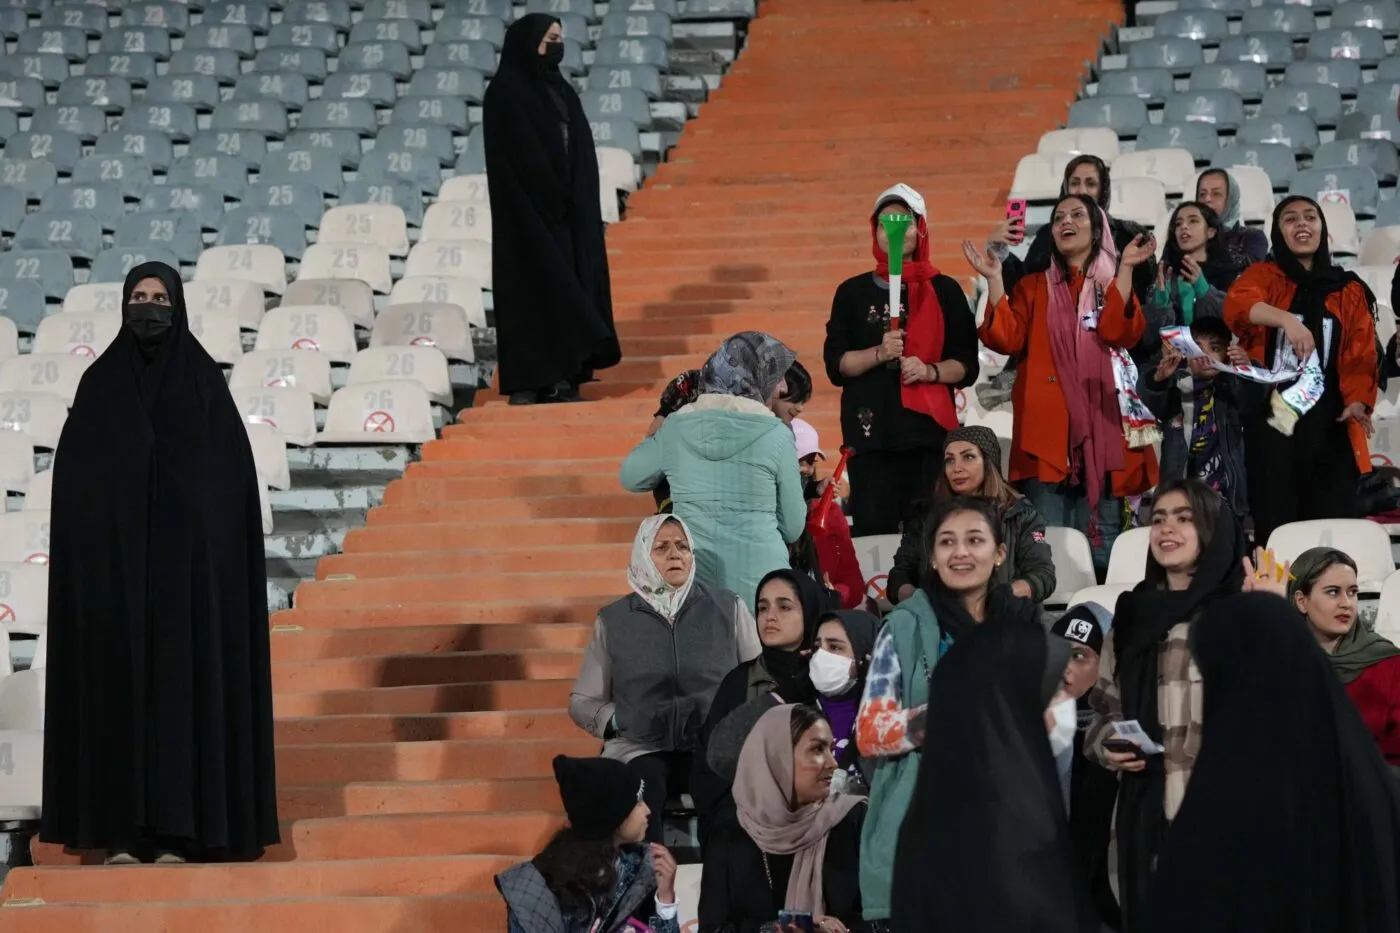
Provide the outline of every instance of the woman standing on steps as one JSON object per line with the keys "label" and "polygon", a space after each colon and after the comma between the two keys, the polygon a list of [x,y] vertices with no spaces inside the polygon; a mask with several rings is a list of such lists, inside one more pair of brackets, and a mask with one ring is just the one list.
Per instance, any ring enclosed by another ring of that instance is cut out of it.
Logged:
{"label": "woman standing on steps", "polygon": [[498,68],[483,102],[484,146],[492,211],[493,289],[498,340],[499,391],[515,405],[579,400],[578,385],[592,380],[594,371],[616,365],[622,359],[614,324],[600,197],[599,171],[591,131],[578,96],[559,70],[564,50],[560,20],[544,14],[527,14],[507,29]]}

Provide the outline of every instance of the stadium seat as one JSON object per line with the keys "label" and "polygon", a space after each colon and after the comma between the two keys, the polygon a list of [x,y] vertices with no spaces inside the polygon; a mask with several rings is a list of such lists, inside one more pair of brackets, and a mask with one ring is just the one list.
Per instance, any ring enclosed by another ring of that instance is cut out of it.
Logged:
{"label": "stadium seat", "polygon": [[[311,446],[316,441],[316,421],[312,396],[307,390],[296,387],[229,387],[236,405],[245,422],[267,423],[279,430],[289,445],[302,447]],[[0,396],[0,416],[3,416],[3,396]]]}
{"label": "stadium seat", "polygon": [[101,108],[88,105],[56,105],[37,109],[31,119],[30,131],[41,133],[72,133],[85,143],[94,144],[96,139],[107,132],[108,118]]}
{"label": "stadium seat", "polygon": [[1144,578],[1149,548],[1150,528],[1140,527],[1125,531],[1115,540],[1110,555],[1105,582],[1111,584],[1123,584],[1134,585]]}
{"label": "stadium seat", "polygon": [[157,74],[158,63],[153,55],[145,54],[128,54],[105,52],[99,52],[91,57],[84,67],[84,74],[93,77],[122,77],[134,87],[145,87]]}
{"label": "stadium seat", "polygon": [[67,416],[67,406],[62,398],[52,393],[24,391],[0,393],[0,429],[20,432],[30,438],[36,448],[52,450],[57,447],[62,428]]}
{"label": "stadium seat", "polygon": [[[452,131],[449,127],[435,123],[395,122],[391,113],[391,124],[380,130],[375,139],[375,147],[411,152],[435,161],[441,167],[452,166],[456,160],[456,151]],[[408,99],[395,106],[395,113],[406,102],[411,105],[418,102]]]}
{"label": "stadium seat", "polygon": [[[491,242],[492,228],[489,204],[475,201],[453,202],[441,200],[426,210],[420,237],[421,242],[448,240],[480,240]],[[1013,191],[1020,192],[1021,188],[1013,182]],[[1028,193],[1027,197],[1035,197]]]}
{"label": "stadium seat", "polygon": [[108,115],[120,114],[132,104],[133,96],[130,83],[124,78],[112,76],[82,76],[70,76],[61,83],[57,93],[56,102],[59,106],[90,106],[98,108]]}
{"label": "stadium seat", "polygon": [[[75,29],[81,31],[87,38],[98,38],[108,27],[107,11],[101,6],[66,4],[45,9],[39,17],[38,28],[42,30],[65,29]],[[50,40],[45,39],[43,43],[48,44]]]}
{"label": "stadium seat", "polygon": [[1336,255],[1356,255],[1360,248],[1359,235],[1354,214],[1348,205],[1325,200],[1321,205],[1328,229],[1332,253]]}
{"label": "stadium seat", "polygon": [[191,74],[167,74],[150,79],[144,99],[147,103],[189,105],[199,112],[211,112],[220,100],[220,83],[214,76]]}
{"label": "stadium seat", "polygon": [[1394,113],[1398,102],[1400,102],[1400,81],[1377,81],[1359,88],[1355,105],[1355,112],[1364,115]]}
{"label": "stadium seat", "polygon": [[391,124],[417,126],[431,125],[444,127],[459,135],[467,134],[471,125],[467,103],[471,95],[465,95],[461,98],[440,96],[424,97],[406,97],[395,104],[391,112]]}
{"label": "stadium seat", "polygon": [[[247,199],[240,203],[245,207],[286,210],[296,215],[307,227],[315,227],[324,213],[324,195],[316,185],[306,184],[280,184],[276,185],[258,184],[249,187]],[[209,228],[217,228],[222,222],[217,216]]]}
{"label": "stadium seat", "polygon": [[255,350],[313,350],[322,353],[333,363],[349,363],[357,349],[353,325],[348,316],[338,307],[327,305],[284,305],[267,310],[260,325],[255,346]]}
{"label": "stadium seat", "polygon": [[1236,144],[1278,143],[1300,154],[1311,155],[1321,143],[1316,126],[1310,118],[1302,114],[1289,114],[1266,117],[1256,117],[1245,121],[1236,135]]}
{"label": "stadium seat", "polygon": [[203,186],[217,192],[226,200],[242,200],[246,194],[250,170],[248,164],[238,157],[225,155],[185,155],[173,164],[168,175],[167,184],[172,185]]}
{"label": "stadium seat", "polygon": [[1189,195],[1193,197],[1197,173],[1194,161],[1190,153],[1183,149],[1140,149],[1133,152],[1123,154],[1112,164],[1113,179],[1116,184],[1121,178],[1145,178],[1154,179],[1162,183],[1167,194],[1175,196]]}
{"label": "stadium seat", "polygon": [[463,310],[471,327],[488,327],[483,303],[481,284],[472,278],[445,276],[404,276],[395,283],[389,298],[389,308],[406,304],[444,304],[455,305]]}
{"label": "stadium seat", "polygon": [[425,46],[420,25],[416,22],[403,19],[384,20],[367,17],[352,25],[347,46],[359,43],[396,43],[405,46],[411,54],[423,54]]}
{"label": "stadium seat", "polygon": [[61,299],[74,283],[73,262],[66,253],[54,250],[12,250],[0,252],[0,281],[11,281],[28,282],[38,285],[48,299]]}
{"label": "stadium seat", "polygon": [[1274,32],[1304,35],[1313,32],[1316,27],[1316,18],[1312,9],[1305,4],[1273,4],[1247,9],[1244,13],[1241,24],[1241,32],[1245,34]]}
{"label": "stadium seat", "polygon": [[63,311],[46,316],[40,323],[33,341],[32,352],[38,354],[72,355],[93,358],[100,355],[116,337],[121,325],[121,316],[98,312],[73,312]]}
{"label": "stadium seat", "polygon": [[1333,201],[1348,204],[1356,216],[1374,217],[1379,203],[1379,188],[1375,172],[1364,166],[1313,168],[1297,172],[1291,184],[1289,192],[1305,195],[1321,202]]}
{"label": "stadium seat", "polygon": [[0,187],[0,231],[12,235],[16,232],[26,216],[27,204],[27,198],[25,194],[17,189]]}
{"label": "stadium seat", "polygon": [[178,211],[142,211],[127,214],[117,223],[113,238],[113,246],[145,248],[152,247],[166,250],[177,256],[182,263],[195,264],[203,248],[202,233],[198,222],[193,215]]}
{"label": "stadium seat", "polygon": [[348,129],[356,131],[362,138],[373,137],[379,128],[373,105],[363,100],[315,100],[303,107],[298,125],[300,129]]}
{"label": "stadium seat", "polygon": [[1163,114],[1163,123],[1205,123],[1226,131],[1236,129],[1244,119],[1244,106],[1242,97],[1238,92],[1226,90],[1211,91],[1194,91],[1182,94],[1175,94],[1167,98]]}
{"label": "stadium seat", "polygon": [[[1250,62],[1235,62],[1224,64],[1203,64],[1192,69],[1188,84],[1189,92],[1226,90],[1236,92],[1247,102],[1261,99],[1268,87],[1267,73],[1262,65]],[[1168,94],[1174,91],[1174,85],[1167,90]],[[1164,100],[1167,94],[1159,98]]]}
{"label": "stadium seat", "polygon": [[[1335,59],[1328,61],[1300,61],[1289,64],[1285,70],[1283,84],[1304,86],[1321,85],[1330,85],[1335,87],[1344,95],[1355,94],[1362,83],[1362,71],[1359,63],[1342,59]],[[1273,7],[1269,9],[1304,9],[1300,7]],[[1312,19],[1312,13],[1307,13],[1308,18]]]}
{"label": "stadium seat", "polygon": [[106,133],[97,139],[92,156],[130,156],[138,158],[154,171],[166,172],[174,162],[173,141],[164,134],[144,132],[118,132]]}
{"label": "stadium seat", "polygon": [[469,323],[465,310],[455,305],[431,303],[393,305],[381,312],[375,320],[370,341],[370,347],[407,346],[425,346],[438,348],[448,359],[468,362],[475,362]]}
{"label": "stadium seat", "polygon": [[233,365],[243,354],[239,323],[234,316],[218,311],[187,311],[188,325],[191,332],[214,361],[222,365]]}
{"label": "stadium seat", "polygon": [[1083,533],[1071,528],[1050,526],[1045,529],[1045,541],[1050,546],[1055,566],[1056,582],[1056,591],[1045,599],[1045,606],[1052,608],[1067,607],[1074,594],[1097,583],[1090,543]]}
{"label": "stadium seat", "polygon": [[[0,565],[0,625],[11,635],[40,635],[46,630],[48,611],[48,570],[39,563],[7,562]],[[38,476],[47,476],[42,485],[51,487],[51,470]],[[32,510],[26,497],[25,510],[39,511],[37,503]],[[0,698],[5,692],[0,688]]]}
{"label": "stadium seat", "polygon": [[42,88],[56,90],[62,80],[71,75],[67,57],[57,53],[29,53],[10,58],[0,59],[0,73],[17,80],[30,79],[37,81]]}
{"label": "stadium seat", "polygon": [[287,260],[300,261],[308,244],[305,222],[293,212],[286,210],[247,207],[234,209],[226,213],[215,243],[219,246],[233,246],[247,244],[267,244],[278,248]]}
{"label": "stadium seat", "polygon": [[384,346],[368,348],[359,352],[352,363],[346,382],[347,386],[393,379],[407,379],[420,384],[432,402],[448,407],[453,404],[453,391],[450,380],[447,358],[438,348],[427,346]]}
{"label": "stadium seat", "polygon": [[[603,66],[624,65],[647,65],[654,66],[664,72],[669,70],[669,52],[665,42],[655,37],[640,37],[628,38],[618,37],[599,40],[595,53],[594,64]],[[568,47],[575,47],[570,43],[566,43],[566,66],[568,62]]]}
{"label": "stadium seat", "polygon": [[1400,225],[1400,199],[1392,198],[1382,200],[1375,222],[1379,226],[1391,226]]}
{"label": "stadium seat", "polygon": [[1400,226],[1377,226],[1368,233],[1359,254],[1358,261],[1363,265],[1386,267],[1393,267],[1400,258]]}
{"label": "stadium seat", "polygon": [[1263,98],[1259,113],[1263,117],[1299,113],[1307,115],[1319,126],[1335,126],[1342,114],[1342,102],[1339,89],[1325,85],[1309,86],[1281,85],[1269,90]]}
{"label": "stadium seat", "polygon": [[66,131],[18,133],[5,139],[4,148],[7,157],[21,159],[42,159],[52,163],[59,174],[70,174],[82,156],[83,140],[75,134]]}
{"label": "stadium seat", "polygon": [[1349,28],[1331,28],[1314,32],[1308,40],[1307,57],[1314,60],[1329,59],[1343,59],[1356,61],[1363,65],[1375,65],[1386,56],[1385,40],[1380,31],[1370,27],[1353,27]]}
{"label": "stadium seat", "polygon": [[413,246],[405,263],[405,276],[454,276],[471,278],[481,282],[490,289],[492,278],[491,244],[476,240],[452,241],[422,242]]}
{"label": "stadium seat", "polygon": [[[13,431],[0,431],[0,491],[26,493],[31,488],[35,471],[34,461],[35,455],[33,444],[26,436]],[[0,374],[4,374],[5,366],[0,363]]]}
{"label": "stadium seat", "polygon": [[362,157],[360,138],[356,132],[351,130],[299,130],[289,133],[283,145],[283,149],[318,150],[324,149],[333,152],[339,160],[342,167],[352,169],[357,168]]}
{"label": "stadium seat", "polygon": [[391,107],[397,99],[396,77],[388,71],[348,71],[341,68],[324,81],[321,99],[332,100],[366,100],[378,108]]}
{"label": "stadium seat", "polygon": [[1386,577],[1380,592],[1378,609],[1373,630],[1393,641],[1400,637],[1400,570]]}
{"label": "stadium seat", "polygon": [[1314,155],[1313,169],[1350,166],[1370,168],[1382,185],[1393,184],[1400,173],[1400,159],[1394,146],[1383,140],[1358,139],[1354,140],[1335,140],[1322,144]]}
{"label": "stadium seat", "polygon": [[141,104],[127,111],[122,120],[121,129],[139,132],[152,131],[166,133],[178,142],[186,142],[197,132],[197,113],[193,106],[186,104]]}
{"label": "stadium seat", "polygon": [[330,241],[378,246],[387,250],[391,256],[406,257],[409,247],[406,218],[402,209],[392,205],[342,205],[328,210],[322,220],[319,235]]}
{"label": "stadium seat", "polygon": [[1135,584],[1118,583],[1114,584],[1107,584],[1090,586],[1075,592],[1068,601],[1068,605],[1072,606],[1087,603],[1097,604],[1105,608],[1111,615],[1115,610],[1118,599],[1122,594],[1132,589]]}
{"label": "stadium seat", "polygon": [[109,53],[150,55],[159,61],[169,61],[172,56],[172,46],[170,34],[164,29],[150,26],[125,26],[115,29],[108,29],[102,36],[99,46],[101,51]]}
{"label": "stadium seat", "polygon": [[338,29],[326,23],[295,23],[284,20],[282,23],[274,25],[268,34],[267,47],[286,47],[319,49],[329,55],[334,55],[340,46]]}
{"label": "stadium seat", "polygon": [[147,262],[160,262],[179,269],[179,259],[168,250],[152,247],[131,247],[121,246],[105,250],[94,260],[89,275],[89,282],[122,282],[130,270],[136,266]]}
{"label": "stadium seat", "polygon": [[[20,114],[32,114],[46,105],[45,83],[38,78],[10,75],[0,82],[0,99],[4,99],[8,105],[3,110],[16,118]],[[17,118],[11,132],[18,132]]]}
{"label": "stadium seat", "polygon": [[281,302],[286,306],[301,305],[321,306],[326,305],[340,308],[354,325],[368,329],[372,327],[374,316],[374,293],[369,284],[355,279],[323,278],[300,278],[288,285]]}
{"label": "stadium seat", "polygon": [[[513,15],[508,11],[502,16],[469,15],[465,16],[447,14],[438,22],[435,31],[435,40],[426,50],[427,56],[432,56],[435,49],[447,48],[464,41],[484,42],[497,51],[503,46],[506,23]],[[425,65],[438,64],[435,60],[425,57]]]}
{"label": "stadium seat", "polygon": [[596,66],[590,69],[586,78],[586,89],[591,92],[634,89],[642,92],[652,101],[660,100],[663,96],[663,86],[659,70],[651,66],[629,65],[616,65],[614,66]]}
{"label": "stadium seat", "polygon": [[197,278],[184,286],[187,312],[221,313],[234,317],[244,330],[257,330],[264,313],[264,297],[261,285],[250,281],[225,277]]}
{"label": "stadium seat", "polygon": [[[422,68],[414,73],[408,83],[405,97],[452,97],[479,104],[484,98],[486,77],[482,72],[469,67],[443,68]],[[404,116],[412,116],[410,110]]]}
{"label": "stadium seat", "polygon": [[121,299],[122,285],[112,283],[90,283],[73,286],[63,298],[62,310],[66,312],[93,312],[107,314],[119,314],[121,310]]}
{"label": "stadium seat", "polygon": [[[35,474],[26,490],[21,509],[45,511],[51,510],[53,470],[49,469]],[[23,442],[29,450],[32,459],[33,449],[25,438]],[[13,566],[33,567],[36,565],[20,564]],[[11,432],[10,436],[19,437]]]}
{"label": "stadium seat", "polygon": [[[65,406],[71,406],[81,377],[93,360],[93,356],[69,352],[39,350],[20,356],[15,356],[0,362],[0,392],[39,392],[51,394],[61,399]],[[120,325],[120,317],[113,315],[102,315],[99,319],[105,323],[110,320],[108,344]],[[52,320],[55,316],[43,319],[46,322]]]}
{"label": "stadium seat", "polygon": [[304,349],[256,349],[240,357],[234,364],[229,383],[231,388],[296,388],[310,393],[316,404],[327,404],[332,393],[330,357],[316,350]]}
{"label": "stadium seat", "polygon": [[[338,71],[325,80],[329,82],[341,73],[386,73],[398,80],[406,81],[412,76],[411,50],[406,44],[396,41],[372,41],[368,42],[353,42],[340,51],[338,57]],[[365,96],[361,94],[349,96]]]}
{"label": "stadium seat", "polygon": [[595,146],[606,146],[624,149],[638,159],[642,159],[642,146],[638,129],[635,124],[623,119],[612,119],[608,120],[589,120]]}
{"label": "stadium seat", "polygon": [[1215,61],[1221,64],[1236,62],[1255,62],[1277,71],[1293,61],[1294,55],[1292,34],[1278,31],[1252,32],[1247,35],[1233,35],[1223,40],[1218,48]]}
{"label": "stadium seat", "polygon": [[1340,140],[1351,139],[1371,139],[1388,140],[1393,143],[1400,142],[1400,119],[1393,113],[1373,113],[1369,114],[1353,113],[1344,115],[1338,123],[1335,138]]}
{"label": "stadium seat", "polygon": [[[640,186],[640,174],[636,161],[630,152],[612,147],[601,146],[594,149],[599,166],[600,179],[603,184],[619,191],[636,191]],[[440,199],[446,200],[440,193]],[[608,195],[604,192],[605,201]]]}
{"label": "stadium seat", "polygon": [[322,82],[329,74],[326,52],[318,49],[282,47],[267,47],[258,52],[253,63],[253,73],[275,75],[298,75],[311,82]]}
{"label": "stadium seat", "polygon": [[195,275],[196,280],[208,278],[241,280],[253,283],[273,294],[280,294],[285,290],[286,282],[285,258],[279,249],[269,244],[241,244],[211,247],[202,252],[197,263]]}
{"label": "stadium seat", "polygon": [[[17,356],[19,352],[18,348],[19,330],[17,323],[10,316],[0,316],[0,360],[8,359]],[[8,290],[8,286],[4,283],[0,283],[0,291]]]}
{"label": "stadium seat", "polygon": [[216,106],[211,117],[210,128],[217,131],[252,130],[261,133],[269,139],[282,139],[287,135],[289,124],[286,106],[280,102],[268,100],[236,101],[231,100]]}
{"label": "stadium seat", "polygon": [[384,444],[423,444],[435,437],[430,400],[425,389],[417,382],[404,379],[388,379],[381,381],[348,385],[333,393],[326,416],[325,430],[317,437],[317,443]]}
{"label": "stadium seat", "polygon": [[258,422],[245,422],[250,444],[252,449],[256,473],[262,484],[274,489],[283,490],[290,488],[290,471],[286,449],[286,443],[278,429],[266,423]]}
{"label": "stadium seat", "polygon": [[304,184],[313,186],[324,195],[338,196],[344,187],[340,158],[337,153],[328,148],[312,149],[294,149],[285,146],[279,150],[270,152],[266,155],[259,183],[267,185],[297,185]]}
{"label": "stadium seat", "polygon": [[205,23],[213,25],[246,27],[257,34],[266,35],[271,26],[273,5],[259,0],[213,0],[206,5],[203,18]]}
{"label": "stadium seat", "polygon": [[1152,178],[1141,178],[1130,177],[1122,179],[1113,178],[1114,192],[1113,212],[1115,217],[1150,225],[1156,222],[1166,210],[1166,190],[1162,182]]}
{"label": "stadium seat", "polygon": [[1268,546],[1281,559],[1291,561],[1304,551],[1314,547],[1333,547],[1351,556],[1358,566],[1358,582],[1363,593],[1379,593],[1384,582],[1396,569],[1392,555],[1389,534],[1381,525],[1364,519],[1329,519],[1288,523],[1274,530],[1268,541]]}
{"label": "stadium seat", "polygon": [[140,155],[92,155],[84,158],[75,167],[72,180],[74,185],[87,185],[116,190],[123,199],[139,200],[146,194],[153,180],[152,171]]}
{"label": "stadium seat", "polygon": [[1127,51],[1127,67],[1132,68],[1164,68],[1182,76],[1188,75],[1191,69],[1204,63],[1204,52],[1199,41],[1180,37],[1154,37],[1131,43]]}
{"label": "stadium seat", "polygon": [[[457,175],[444,181],[439,193],[439,201],[477,202],[489,205],[489,190],[485,174]],[[605,173],[602,164],[604,158],[600,157],[600,175]],[[628,166],[634,166],[628,156]]]}
{"label": "stadium seat", "polygon": [[0,562],[19,562],[43,565],[48,562],[50,542],[50,527],[49,512],[40,510],[0,513]]}
{"label": "stadium seat", "polygon": [[456,164],[456,175],[485,175],[485,170],[484,136],[479,126],[469,134],[466,146]]}
{"label": "stadium seat", "polygon": [[1281,143],[1237,143],[1219,148],[1211,159],[1211,166],[1232,169],[1237,166],[1245,166],[1255,168],[1266,173],[1270,182],[1270,187],[1287,187],[1296,171],[1296,161],[1291,148]]}
{"label": "stadium seat", "polygon": [[1064,169],[1072,156],[1067,153],[1041,153],[1037,152],[1022,157],[1018,163],[1009,192],[1012,197],[1023,198],[1033,201],[1045,201],[1054,199],[1059,195]]}
{"label": "stadium seat", "polygon": [[[242,54],[242,47],[238,50],[227,48],[191,48],[187,37],[185,47],[173,55],[168,67],[168,74],[194,74],[213,77],[223,86],[230,86],[234,84],[237,75],[241,72],[242,62],[246,55]],[[248,39],[250,45],[252,40],[249,34]],[[220,27],[226,29],[235,27]]]}
{"label": "stadium seat", "polygon": [[145,0],[145,2],[126,3],[122,5],[120,17],[122,25],[133,26],[146,26],[163,28],[173,35],[180,36],[186,32],[190,24],[190,11],[187,5],[177,2],[166,2],[166,0]]}
{"label": "stadium seat", "polygon": [[1227,167],[1240,192],[1240,208],[1242,221],[1249,223],[1265,223],[1271,220],[1274,207],[1274,200],[1271,180],[1264,170],[1256,166],[1246,164]]}
{"label": "stadium seat", "polygon": [[[352,279],[366,282],[377,293],[386,295],[392,286],[389,252],[382,247],[319,241],[307,249],[300,266],[297,278],[317,278]],[[412,264],[412,252],[408,261]]]}
{"label": "stadium seat", "polygon": [[[377,146],[363,156],[358,176],[370,183],[400,180],[412,183],[422,192],[436,194],[441,184],[441,168],[436,158],[420,151]],[[435,98],[422,102],[437,103],[443,101]]]}
{"label": "stadium seat", "polygon": [[40,29],[33,29],[20,33],[16,41],[15,53],[20,56],[43,55],[56,55],[71,63],[84,62],[88,56],[88,37],[85,30],[71,27],[48,27]]}
{"label": "stadium seat", "polygon": [[45,193],[57,183],[57,169],[52,163],[42,159],[10,158],[0,158],[0,184],[22,192],[30,202],[39,202]]}

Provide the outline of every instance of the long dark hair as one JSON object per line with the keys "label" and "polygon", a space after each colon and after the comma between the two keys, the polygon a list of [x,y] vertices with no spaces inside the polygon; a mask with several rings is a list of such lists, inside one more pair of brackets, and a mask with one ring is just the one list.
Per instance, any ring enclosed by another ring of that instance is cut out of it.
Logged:
{"label": "long dark hair", "polygon": [[557,832],[533,860],[534,865],[558,900],[564,915],[593,911],[596,901],[611,899],[617,881],[616,866],[619,850],[612,838],[582,839],[568,826]]}
{"label": "long dark hair", "polygon": [[[1165,243],[1162,263],[1175,272],[1180,273],[1184,256],[1175,236],[1177,221],[1182,210],[1193,207],[1200,213],[1208,229],[1206,244],[1206,262],[1214,264],[1229,264],[1230,258],[1223,238],[1224,229],[1218,214],[1210,207],[1198,201],[1184,201],[1173,211],[1165,232]],[[1215,236],[1209,236],[1209,231],[1214,231]],[[1224,286],[1211,282],[1219,288]]]}
{"label": "long dark hair", "polygon": [[1110,168],[1100,157],[1090,154],[1082,154],[1070,160],[1067,164],[1062,177],[1061,198],[1069,195],[1069,180],[1076,169],[1084,164],[1092,165],[1098,173],[1100,184],[1100,192],[1097,204],[1105,211],[1109,211],[1111,200],[1111,185]]}
{"label": "long dark hair", "polygon": [[[1094,261],[1103,246],[1105,233],[1104,213],[1100,205],[1087,195],[1079,194],[1068,194],[1058,199],[1052,209],[1052,224],[1054,214],[1063,203],[1073,201],[1085,207],[1089,215],[1091,224],[1091,238],[1090,251],[1085,263],[1086,267]],[[1052,234],[1051,241],[1051,258],[1066,279],[1070,277],[1069,263],[1062,254]]]}
{"label": "long dark hair", "polygon": [[787,392],[781,396],[782,400],[795,404],[804,404],[811,399],[813,392],[813,384],[809,371],[798,361],[794,361],[785,374]]}
{"label": "long dark hair", "polygon": [[[1160,485],[1154,495],[1153,504],[1154,509],[1164,496],[1173,493],[1180,493],[1185,496],[1192,511],[1192,521],[1198,537],[1198,549],[1197,562],[1205,554],[1216,531],[1222,510],[1223,500],[1219,493],[1195,478],[1186,477],[1170,480]],[[1165,588],[1167,580],[1166,572],[1148,548],[1144,580],[1154,589]]]}
{"label": "long dark hair", "polygon": [[805,526],[798,540],[789,544],[788,549],[791,568],[795,571],[807,575],[821,585],[824,575],[818,551],[814,539]]}
{"label": "long dark hair", "polygon": [[[1014,503],[1020,496],[1012,486],[1006,481],[1001,472],[1000,463],[994,462],[978,447],[983,464],[984,476],[977,495],[991,501],[1000,509],[1005,509]],[[933,489],[928,501],[935,506],[957,497],[948,483],[946,466],[938,475],[933,484]]]}

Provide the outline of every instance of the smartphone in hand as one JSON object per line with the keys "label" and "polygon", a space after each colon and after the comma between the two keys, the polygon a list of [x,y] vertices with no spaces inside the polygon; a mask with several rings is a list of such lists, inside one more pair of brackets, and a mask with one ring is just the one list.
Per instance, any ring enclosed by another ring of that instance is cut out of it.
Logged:
{"label": "smartphone in hand", "polygon": [[802,933],[814,933],[814,922],[812,913],[804,911],[781,911],[778,916],[779,930],[783,933],[790,933],[794,929]]}
{"label": "smartphone in hand", "polygon": [[1102,743],[1103,748],[1109,752],[1133,754],[1137,760],[1145,760],[1146,755],[1137,743],[1121,738],[1105,738]]}
{"label": "smartphone in hand", "polygon": [[1025,199],[1013,198],[1007,201],[1006,214],[1007,220],[1019,221],[1022,232],[1017,235],[1015,242],[1019,243],[1023,241],[1027,209],[1027,203]]}

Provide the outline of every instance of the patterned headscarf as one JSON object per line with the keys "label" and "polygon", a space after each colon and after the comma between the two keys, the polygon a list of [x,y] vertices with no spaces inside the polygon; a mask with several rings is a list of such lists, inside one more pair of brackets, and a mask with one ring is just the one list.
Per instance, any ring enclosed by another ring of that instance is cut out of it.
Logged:
{"label": "patterned headscarf", "polygon": [[667,583],[652,559],[651,552],[657,535],[666,522],[675,522],[684,533],[688,542],[694,539],[682,519],[670,514],[657,514],[643,519],[635,538],[628,573],[628,579],[633,591],[669,622],[673,622],[686,600],[695,580],[696,570],[693,560],[689,574],[683,586],[674,587]]}
{"label": "patterned headscarf", "polygon": [[766,405],[773,396],[779,384],[796,358],[795,353],[774,337],[757,331],[745,331],[733,335],[708,359],[701,370],[700,387],[701,394],[720,394],[744,397]]}
{"label": "patterned headscarf", "polygon": [[1238,185],[1231,174],[1226,168],[1212,167],[1201,172],[1197,177],[1195,193],[1199,193],[1200,183],[1207,175],[1213,175],[1217,174],[1223,177],[1226,187],[1227,198],[1225,210],[1219,215],[1220,223],[1225,230],[1230,230],[1240,225],[1241,221],[1241,193]]}

